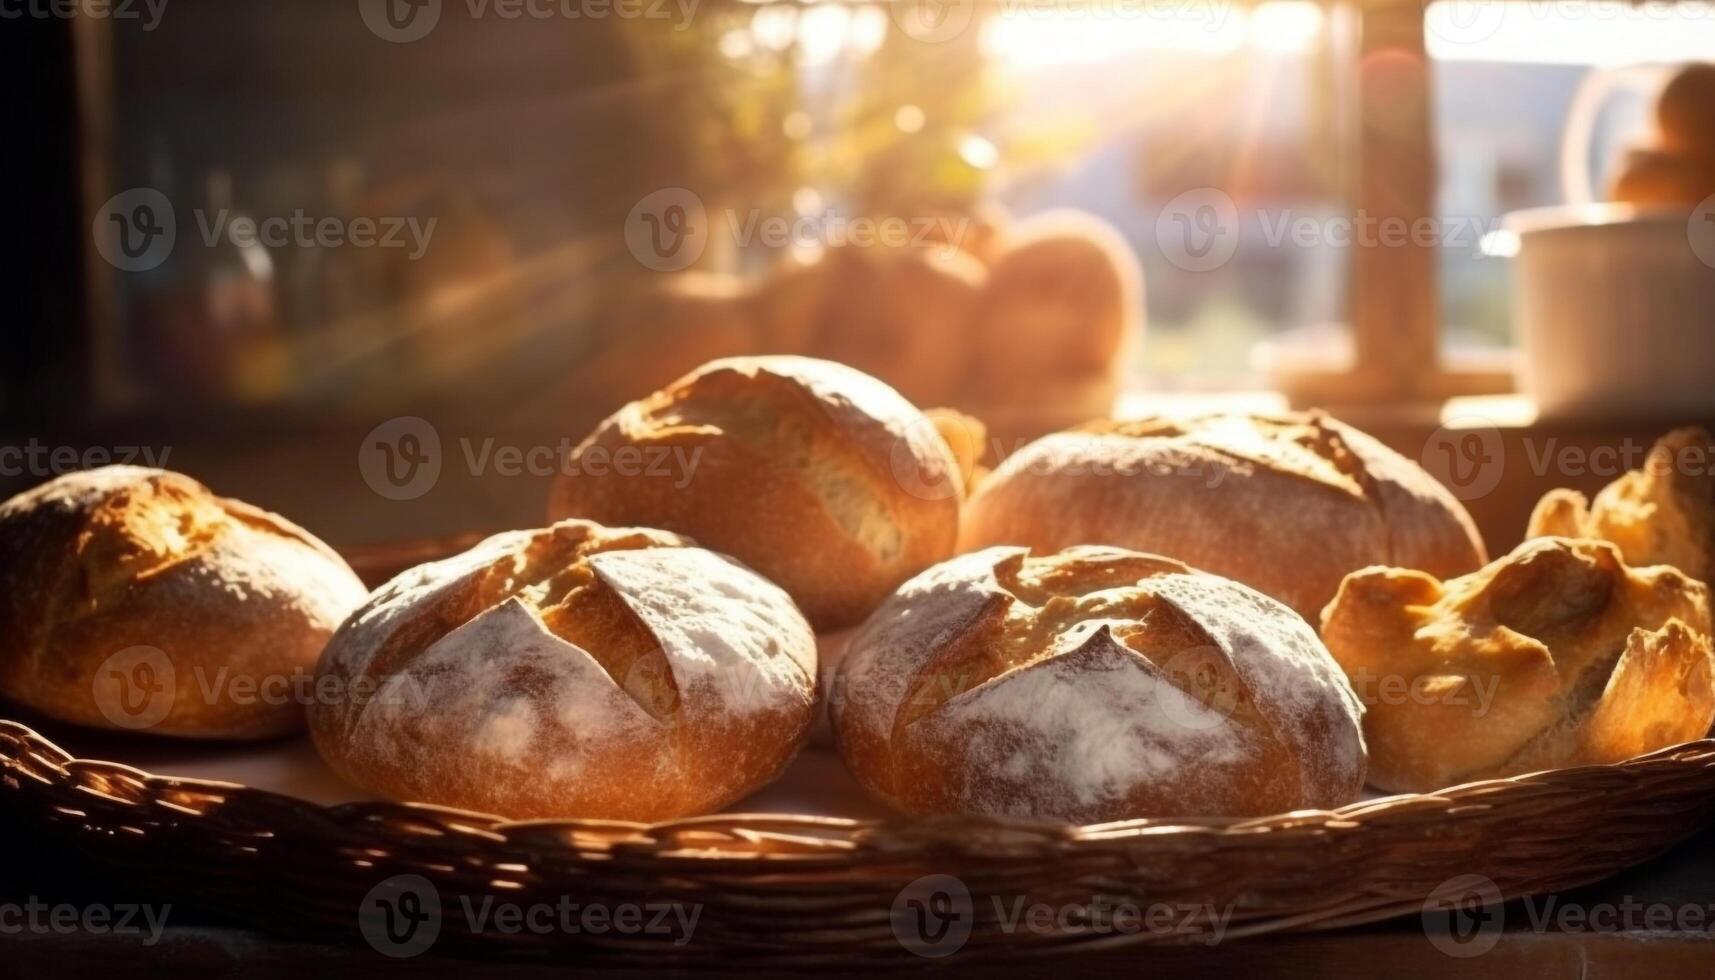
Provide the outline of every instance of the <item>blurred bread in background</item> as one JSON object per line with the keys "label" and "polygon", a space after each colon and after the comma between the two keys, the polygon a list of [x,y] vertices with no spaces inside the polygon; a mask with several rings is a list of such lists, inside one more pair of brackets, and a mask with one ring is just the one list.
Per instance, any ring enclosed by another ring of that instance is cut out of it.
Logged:
{"label": "blurred bread in background", "polygon": [[972,344],[972,327],[989,273],[978,260],[955,249],[857,249],[849,247],[833,250],[824,261],[832,264],[832,299],[823,318],[813,353],[880,377],[918,405],[945,403],[957,399],[961,380],[966,376]]}
{"label": "blurred bread in background", "polygon": [[748,284],[739,277],[700,272],[687,272],[664,278],[655,289],[628,296],[606,312],[591,354],[582,364],[575,383],[576,394],[612,409],[613,404],[639,398],[666,385],[708,361],[755,351],[763,346],[764,331],[757,319]]}
{"label": "blurred bread in background", "polygon": [[1633,148],[1628,150],[1621,168],[1614,178],[1609,195],[1615,201],[1641,205],[1694,204],[1715,193],[1715,165],[1681,157],[1661,150]]}
{"label": "blurred bread in background", "polygon": [[1715,169],[1715,63],[1695,63],[1684,66],[1665,84],[1657,99],[1656,111],[1657,123],[1663,148],[1672,154],[1702,161]]}
{"label": "blurred bread in background", "polygon": [[1695,63],[1683,66],[1666,81],[1656,98],[1655,111],[1656,130],[1653,142],[1629,148],[1608,192],[1611,200],[1641,205],[1696,205],[1715,193],[1715,64]]}
{"label": "blurred bread in background", "polygon": [[1125,341],[1142,330],[1142,278],[1133,251],[1111,227],[1087,214],[1057,211],[1020,222],[1007,232],[979,313],[970,395],[973,403],[1007,401],[1040,392],[1042,383],[1067,379],[1089,379],[1113,374]]}
{"label": "blurred bread in background", "polygon": [[980,417],[1005,439],[1031,438],[1111,411],[1128,348],[1143,330],[1142,279],[1136,255],[1116,230],[1090,215],[1063,210],[1012,223],[1000,206],[981,204],[914,224],[909,244],[835,246],[787,255],[761,274],[747,278],[692,270],[648,279],[610,303],[572,387],[572,396],[592,422],[620,403],[654,392],[707,360],[740,355],[793,354],[841,362],[882,379],[916,404],[947,405]]}
{"label": "blurred bread in background", "polygon": [[928,243],[945,245],[964,253],[991,267],[999,257],[1006,232],[1012,221],[1011,215],[1004,206],[994,202],[982,202],[962,212],[951,212],[940,217],[925,228],[924,239]]}
{"label": "blurred bread in background", "polygon": [[756,289],[754,304],[761,331],[762,353],[808,355],[815,347],[819,330],[832,293],[835,265],[819,253],[810,256],[794,255],[777,264]]}

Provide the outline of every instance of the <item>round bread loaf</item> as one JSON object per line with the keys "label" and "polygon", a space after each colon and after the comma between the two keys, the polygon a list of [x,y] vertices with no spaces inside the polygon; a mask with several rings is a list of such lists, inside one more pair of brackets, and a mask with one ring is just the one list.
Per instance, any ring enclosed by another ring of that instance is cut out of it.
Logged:
{"label": "round bread loaf", "polygon": [[311,704],[311,733],[324,759],[345,780],[391,798],[451,805],[515,818],[576,817],[652,821],[719,809],[778,776],[806,740],[816,698],[815,636],[784,592],[740,564],[670,533],[566,521],[542,530],[503,533],[460,555],[405,572],[376,592],[330,641],[320,663],[318,683],[351,696]]}
{"label": "round bread loaf", "polygon": [[606,524],[657,527],[691,535],[701,544],[738,558],[784,588],[819,630],[855,624],[907,577],[953,553],[963,489],[958,463],[930,420],[886,384],[848,367],[816,359],[775,356],[716,360],[645,399],[624,406],[579,445],[550,493],[550,519],[580,517]]}
{"label": "round bread loaf", "polygon": [[1038,558],[1019,548],[992,548],[940,564],[905,584],[852,638],[830,697],[835,738],[849,769],[872,793],[907,813],[1021,816],[1093,823],[1146,817],[1259,815],[1306,807],[1329,808],[1355,800],[1364,780],[1366,754],[1360,728],[1361,706],[1311,628],[1287,608],[1251,589],[1156,556],[1108,548],[1082,547]]}
{"label": "round bread loaf", "polygon": [[0,694],[56,719],[97,727],[201,738],[260,738],[299,730],[316,660],[331,633],[368,592],[339,556],[309,533],[274,514],[216,495],[187,476],[155,469],[115,466],[67,474],[0,504],[0,633],[9,639],[0,655]]}
{"label": "round bread loaf", "polygon": [[1444,577],[1474,570],[1485,561],[1484,547],[1474,524],[1458,501],[1421,468],[1363,433],[1318,412],[1275,416],[1213,415],[1181,420],[1095,423],[1040,439],[1005,459],[965,505],[961,550],[1008,543],[1047,552],[1079,544],[1107,544],[1165,555],[1258,589],[1315,622],[1347,573],[1378,563],[1416,568]]}
{"label": "round bread loaf", "polygon": [[1708,588],[1670,567],[1627,568],[1614,545],[1596,540],[1537,538],[1475,573],[1444,582],[1416,570],[1370,568],[1349,576],[1325,614],[1321,634],[1368,708],[1363,722],[1372,754],[1371,783],[1388,791],[1429,792],[1467,781],[1577,765],[1616,763],[1660,748],[1705,737],[1715,719],[1715,656],[1712,652]]}

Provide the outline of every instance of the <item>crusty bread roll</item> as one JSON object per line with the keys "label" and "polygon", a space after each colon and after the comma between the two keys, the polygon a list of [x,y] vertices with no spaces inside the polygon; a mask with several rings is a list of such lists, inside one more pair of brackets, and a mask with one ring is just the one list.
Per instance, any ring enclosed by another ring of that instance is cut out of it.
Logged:
{"label": "crusty bread roll", "polygon": [[1370,782],[1387,791],[1424,792],[1467,781],[1574,765],[1610,763],[1706,735],[1715,716],[1708,589],[1670,567],[1628,568],[1613,545],[1598,541],[1540,537],[1473,574],[1444,582],[1419,571],[1374,567],[1349,576],[1323,618],[1322,637],[1368,706],[1364,724],[1371,755]]}
{"label": "crusty bread roll", "polygon": [[806,739],[816,696],[815,636],[784,592],[740,564],[669,533],[567,521],[546,529],[498,534],[463,554],[407,571],[376,592],[326,646],[317,682],[354,696],[311,705],[311,732],[330,767],[348,781],[392,798],[457,806],[516,818],[569,817],[657,820],[718,809],[778,776]]}
{"label": "crusty bread roll", "polygon": [[1448,577],[1475,569],[1486,560],[1479,533],[1459,502],[1422,469],[1367,435],[1320,413],[1271,416],[1213,415],[1181,420],[1095,423],[1038,440],[1004,460],[966,503],[961,550],[1004,543],[1047,552],[1078,544],[1108,544],[1162,554],[1246,584],[1284,602],[1313,623],[1348,572],[1374,564],[1402,565]]}
{"label": "crusty bread roll", "polygon": [[1259,815],[1306,807],[1329,808],[1355,800],[1365,779],[1359,703],[1309,625],[1280,604],[1239,584],[1152,555],[1087,546],[1037,558],[1018,548],[994,548],[956,558],[920,574],[889,599],[852,638],[829,701],[838,747],[855,777],[877,797],[913,814],[961,813],[1044,818],[1089,823],[1146,817]]}
{"label": "crusty bread roll", "polygon": [[1601,491],[1592,503],[1575,490],[1557,489],[1544,496],[1533,512],[1529,526],[1529,537],[1553,536],[1598,538],[1616,544],[1627,563],[1635,566],[1670,565],[1705,583],[1715,582],[1715,437],[1700,427],[1686,427],[1667,434],[1653,446],[1642,469],[1627,472]]}
{"label": "crusty bread roll", "polygon": [[[603,523],[659,527],[690,535],[706,546],[735,556],[785,588],[818,629],[833,630],[857,622],[907,577],[954,552],[962,488],[958,464],[929,419],[881,381],[836,363],[797,357],[748,357],[713,361],[651,396],[623,407],[580,444],[550,493],[550,518],[583,517]],[[639,450],[663,467],[585,465]]]}
{"label": "crusty bread roll", "polygon": [[90,726],[199,738],[261,738],[297,731],[303,727],[303,706],[317,657],[339,623],[368,593],[341,558],[312,535],[275,514],[219,496],[185,475],[154,469],[113,466],[64,475],[0,505],[0,634],[8,639],[0,654],[0,694],[54,718]]}

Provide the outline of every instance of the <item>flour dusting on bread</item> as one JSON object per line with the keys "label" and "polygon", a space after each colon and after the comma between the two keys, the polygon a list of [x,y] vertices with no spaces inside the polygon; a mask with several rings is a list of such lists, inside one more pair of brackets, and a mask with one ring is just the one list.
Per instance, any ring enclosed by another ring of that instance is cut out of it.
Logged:
{"label": "flour dusting on bread", "polygon": [[312,709],[312,731],[324,756],[345,778],[397,797],[446,803],[513,816],[588,816],[650,820],[716,808],[778,774],[807,735],[816,691],[815,636],[784,592],[738,563],[668,533],[567,521],[543,530],[496,535],[465,554],[408,571],[378,591],[329,644],[320,672],[357,697]]}
{"label": "flour dusting on bread", "polygon": [[913,812],[968,812],[1095,821],[1141,816],[1241,813],[1348,802],[1363,781],[1365,751],[1359,727],[1361,707],[1337,667],[1304,622],[1284,607],[1250,589],[1154,556],[1103,547],[1074,548],[1053,556],[1031,557],[1025,549],[1000,547],[965,555],[930,569],[901,588],[853,638],[842,666],[833,704],[835,731],[852,770],[874,792]]}

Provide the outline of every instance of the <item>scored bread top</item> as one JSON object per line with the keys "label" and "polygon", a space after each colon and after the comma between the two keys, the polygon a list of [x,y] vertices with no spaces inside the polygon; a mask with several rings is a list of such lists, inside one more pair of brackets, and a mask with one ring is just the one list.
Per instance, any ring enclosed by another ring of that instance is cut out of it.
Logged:
{"label": "scored bread top", "polygon": [[909,810],[1043,816],[1090,822],[1134,816],[1238,813],[1346,802],[1362,782],[1365,755],[1358,727],[1359,706],[1316,636],[1297,615],[1254,591],[1156,556],[1088,546],[1036,559],[1024,549],[1002,547],[955,558],[914,578],[877,612],[851,642],[834,696],[835,728],[854,770],[874,791]]}
{"label": "scored bread top", "polygon": [[219,497],[186,475],[145,467],[115,466],[67,474],[0,504],[0,628],[12,641],[0,659],[0,690],[47,713],[81,723],[107,726],[96,706],[106,689],[98,668],[110,656],[132,647],[158,647],[176,668],[174,709],[152,729],[165,734],[247,737],[301,728],[300,708],[294,704],[263,712],[209,697],[199,685],[217,684],[213,677],[275,678],[311,668],[324,640],[368,591],[334,551],[291,521],[239,501]]}
{"label": "scored bread top", "polygon": [[1320,412],[1273,415],[1212,414],[1176,420],[1159,418],[1128,422],[1100,421],[1038,440],[1004,460],[968,503],[960,545],[1015,544],[1046,552],[1077,544],[1109,544],[1167,555],[1258,588],[1314,621],[1347,572],[1374,564],[1397,564],[1454,576],[1474,569],[1487,559],[1475,525],[1456,499],[1418,466],[1361,432]]}
{"label": "scored bread top", "polygon": [[1575,764],[1612,762],[1707,734],[1715,714],[1715,689],[1711,688],[1709,591],[1672,567],[1626,568],[1613,544],[1594,540],[1538,538],[1475,573],[1444,582],[1414,569],[1373,568],[1351,575],[1323,617],[1323,638],[1362,696],[1373,702],[1365,721],[1372,752],[1372,781],[1387,790],[1428,791],[1463,781]]}
{"label": "scored bread top", "polygon": [[[353,698],[312,714],[312,730],[329,761],[349,779],[401,797],[449,802],[507,813],[647,817],[694,811],[726,801],[748,768],[781,766],[795,749],[793,726],[807,727],[816,674],[814,635],[783,592],[736,562],[670,533],[565,520],[547,529],[499,534],[464,554],[408,571],[377,591],[328,644],[319,673]],[[701,773],[704,759],[718,760],[726,773]]]}

